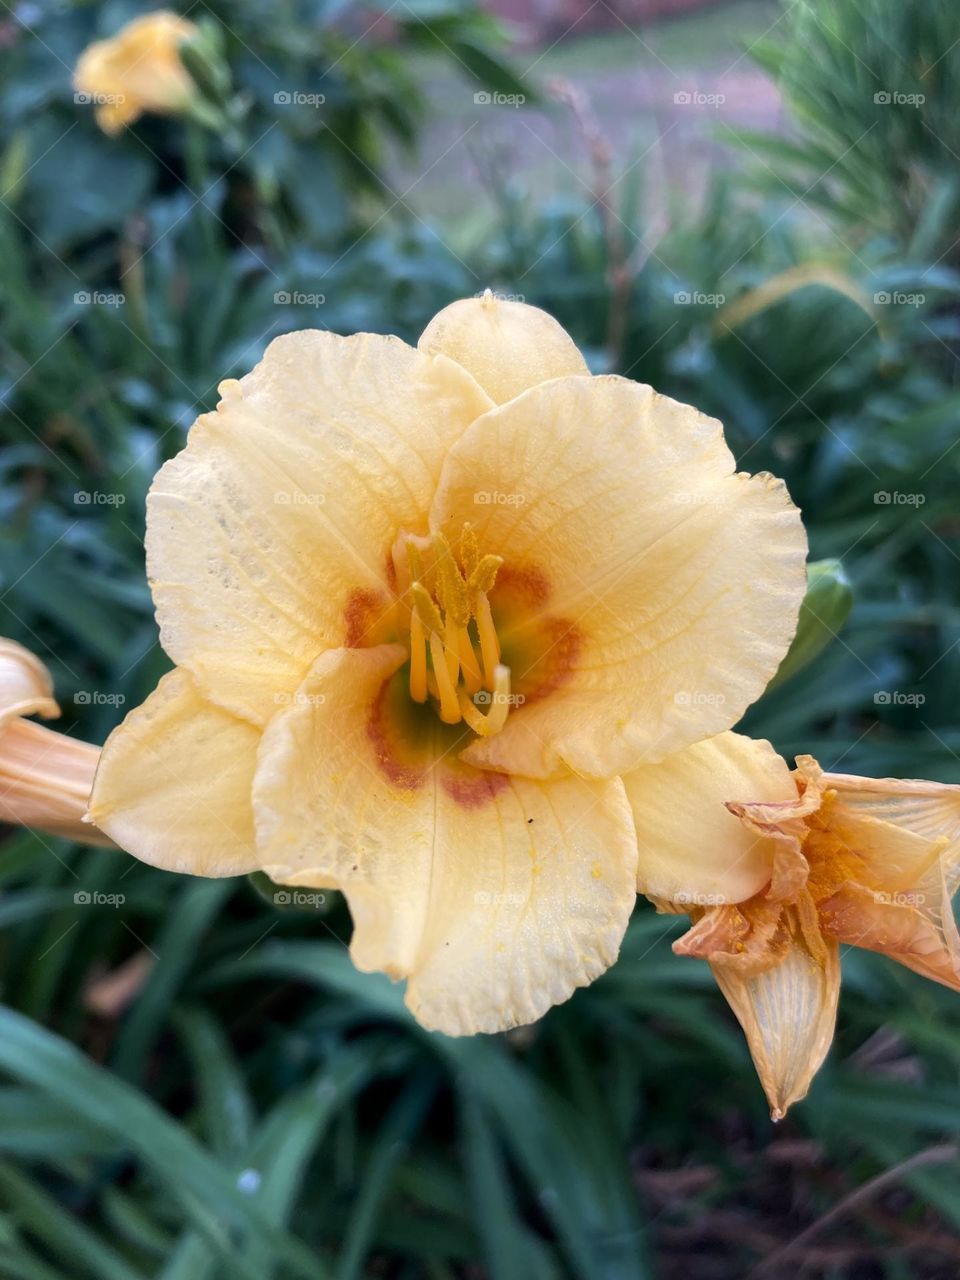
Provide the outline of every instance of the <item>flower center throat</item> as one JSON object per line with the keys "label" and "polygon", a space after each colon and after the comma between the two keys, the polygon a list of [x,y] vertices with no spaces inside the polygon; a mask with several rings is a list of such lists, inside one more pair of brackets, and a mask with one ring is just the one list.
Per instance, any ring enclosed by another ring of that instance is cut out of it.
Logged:
{"label": "flower center throat", "polygon": [[[442,722],[453,725],[464,721],[478,736],[491,736],[504,728],[510,704],[510,671],[501,661],[501,650],[488,597],[503,561],[499,555],[480,555],[475,531],[467,523],[461,533],[457,555],[445,535],[436,533],[424,546],[409,538],[405,545],[409,582],[410,638],[409,696],[418,704],[435,699]],[[424,563],[428,554],[433,564]]]}

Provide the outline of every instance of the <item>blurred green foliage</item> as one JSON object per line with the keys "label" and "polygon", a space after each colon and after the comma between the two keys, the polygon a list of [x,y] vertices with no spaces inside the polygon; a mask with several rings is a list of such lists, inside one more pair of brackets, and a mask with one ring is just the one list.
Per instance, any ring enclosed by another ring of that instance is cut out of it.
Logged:
{"label": "blurred green foliage", "polygon": [[785,27],[754,45],[751,55],[775,77],[792,111],[795,133],[792,138],[746,137],[743,141],[774,166],[766,171],[766,180],[825,210],[856,242],[875,233],[893,237],[904,252],[926,262],[960,263],[956,230],[960,213],[960,124],[954,102],[960,69],[956,6],[949,0],[928,0],[922,4],[848,3],[831,6],[800,0],[788,10]]}
{"label": "blurred green foliage", "polygon": [[[446,302],[489,285],[551,310],[601,369],[620,371],[721,417],[741,466],[783,474],[808,523],[813,557],[840,560],[856,601],[840,637],[751,709],[745,727],[845,771],[960,780],[960,547],[955,217],[960,16],[948,0],[866,0],[792,5],[761,51],[794,109],[792,138],[745,138],[768,185],[764,202],[737,177],[719,177],[696,213],[680,198],[655,244],[638,214],[642,186],[618,185],[616,199],[529,206],[520,181],[498,192],[501,215],[481,247],[464,259],[383,187],[388,148],[415,144],[423,97],[407,55],[431,48],[487,88],[517,88],[490,19],[464,3],[394,5],[388,30],[360,5],[238,2],[205,6],[205,21],[221,23],[242,145],[180,121],[147,118],[123,137],[106,139],[71,93],[70,72],[80,48],[143,6],[71,4],[7,20],[0,217],[0,629],[38,651],[54,671],[66,729],[99,741],[164,671],[143,570],[144,499],[151,477],[225,378],[249,370],[276,332],[310,325],[396,332],[410,340]],[[705,967],[668,949],[682,922],[639,905],[616,967],[534,1027],[496,1038],[454,1042],[419,1030],[388,980],[355,972],[348,959],[349,915],[335,894],[313,912],[277,911],[245,882],[201,882],[156,871],[123,856],[18,833],[4,838],[0,870],[0,1275],[21,1279],[186,1280],[483,1276],[500,1280],[736,1278],[876,1173],[957,1135],[960,1106],[960,1010],[955,997],[870,954],[847,955],[839,1040],[809,1099],[774,1133],[742,1039]],[[868,1199],[771,1273],[896,1280],[954,1275],[960,1217],[960,1166],[955,1159],[907,1170],[890,1205]],[[90,981],[146,958],[150,971],[122,1017],[90,1010]],[[291,92],[325,94],[330,111],[273,101]],[[926,95],[920,107],[873,102],[879,90]],[[77,906],[76,892],[123,896],[124,902]]]}

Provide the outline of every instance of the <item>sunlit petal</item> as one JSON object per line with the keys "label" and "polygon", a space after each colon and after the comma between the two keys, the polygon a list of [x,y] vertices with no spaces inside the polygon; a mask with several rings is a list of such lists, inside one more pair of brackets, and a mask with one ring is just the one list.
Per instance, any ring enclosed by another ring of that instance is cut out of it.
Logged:
{"label": "sunlit petal", "polygon": [[163,677],[156,690],[115,729],[104,746],[90,802],[90,819],[124,848],[149,864],[170,870],[209,876],[233,876],[256,869],[250,796],[259,734],[247,723],[204,700],[185,671],[174,671]]}
{"label": "sunlit petal", "polygon": [[587,776],[607,776],[662,757],[731,726],[763,690],[790,644],[805,586],[806,541],[800,519],[782,483],[769,476],[736,474],[718,422],[626,379],[569,377],[542,384],[477,420],[450,451],[431,516],[431,528],[450,532],[473,520],[481,548],[505,556],[491,602],[514,687],[527,699],[502,732],[473,746],[467,757],[472,763],[543,777],[567,767]]}
{"label": "sunlit petal", "polygon": [[460,367],[442,358],[430,359],[394,338],[366,335],[344,338],[314,330],[276,338],[255,370],[240,381],[222,383],[219,410],[201,417],[190,432],[187,448],[161,469],[148,496],[147,563],[165,650],[176,662],[189,670],[210,699],[261,726],[276,710],[275,697],[294,692],[314,659],[325,647],[361,643],[389,603],[390,550],[400,528],[424,532],[426,512],[447,450],[471,420],[491,403]]}
{"label": "sunlit petal", "polygon": [[538,383],[564,375],[589,373],[586,363],[570,337],[555,319],[542,310],[518,301],[502,299],[488,291],[482,297],[459,300],[445,308],[433,318],[420,338],[419,349],[429,354],[444,354],[466,368],[495,403],[503,403]]}
{"label": "sunlit petal", "polygon": [[606,969],[615,959],[635,898],[636,842],[629,808],[620,782],[598,783],[571,778],[545,783],[468,769],[455,758],[459,726],[443,727],[429,710],[417,726],[404,719],[403,649],[386,644],[373,649],[332,651],[320,657],[289,707],[267,727],[260,752],[254,791],[260,857],[266,872],[281,883],[343,889],[355,921],[351,952],[357,966],[408,978],[407,1003],[424,1026],[454,1034],[495,1031],[534,1020]]}
{"label": "sunlit petal", "polygon": [[753,833],[725,806],[730,800],[745,796],[769,802],[796,800],[796,788],[785,761],[767,743],[727,732],[673,754],[657,764],[643,765],[622,777],[633,810],[638,840],[638,891],[690,907],[742,902],[760,892],[770,881],[778,843],[770,836]]}

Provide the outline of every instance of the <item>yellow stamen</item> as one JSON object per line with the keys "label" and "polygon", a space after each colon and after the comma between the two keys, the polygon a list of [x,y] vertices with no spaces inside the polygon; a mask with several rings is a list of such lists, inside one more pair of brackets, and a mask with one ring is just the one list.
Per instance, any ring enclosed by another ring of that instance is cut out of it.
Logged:
{"label": "yellow stamen", "polygon": [[460,709],[463,719],[471,730],[481,736],[485,736],[486,716],[478,710],[472,698],[462,687],[458,692]]}
{"label": "yellow stamen", "polygon": [[489,593],[495,582],[499,570],[503,563],[503,558],[495,555],[485,555],[470,573],[467,585],[468,594],[471,604],[476,595]]}
{"label": "yellow stamen", "polygon": [[464,574],[468,581],[479,563],[479,547],[476,534],[471,524],[465,523],[461,532],[460,547],[460,559]]}
{"label": "yellow stamen", "polygon": [[[425,570],[423,548],[411,538],[406,543],[406,556],[400,577],[408,576],[410,611],[410,697],[421,704],[431,698],[439,702],[440,718],[450,725],[465,719],[476,733],[487,736],[502,730],[511,704],[509,671],[501,662],[501,651],[488,597],[503,562],[500,556],[480,554],[477,536],[470,524],[463,525],[459,541],[459,560],[443,534],[434,535],[429,545],[430,563]],[[477,630],[474,638],[469,624],[475,617]],[[478,709],[478,704],[490,705],[486,714]],[[424,583],[425,571],[429,573],[430,589]]]}
{"label": "yellow stamen", "polygon": [[495,669],[493,700],[491,710],[487,717],[487,734],[491,736],[501,730],[505,725],[511,703],[511,676],[510,669],[504,665],[498,664]]}
{"label": "yellow stamen", "polygon": [[499,642],[493,621],[489,602],[485,594],[479,593],[475,603],[475,614],[483,664],[485,681],[489,688],[494,684],[495,674],[501,655]]}
{"label": "yellow stamen", "polygon": [[447,668],[452,684],[456,686],[459,676],[460,667],[459,644],[459,627],[452,613],[447,612],[445,618],[444,641],[444,649]]}
{"label": "yellow stamen", "polygon": [[443,643],[439,635],[432,630],[429,637],[430,650],[434,672],[440,696],[440,717],[445,723],[456,724],[462,719],[458,697],[446,663]]}
{"label": "yellow stamen", "polygon": [[424,576],[422,557],[419,549],[413,541],[408,540],[406,544],[408,575],[410,582],[423,582]]}
{"label": "yellow stamen", "polygon": [[416,611],[412,611],[410,622],[410,697],[418,703],[424,703],[427,698],[427,665],[425,632],[420,616]]}
{"label": "yellow stamen", "polygon": [[482,686],[483,681],[480,667],[467,628],[463,627],[458,632],[460,663],[467,691],[471,695],[476,693]]}
{"label": "yellow stamen", "polygon": [[437,554],[438,588],[438,600],[446,616],[453,618],[457,626],[465,626],[469,620],[470,610],[467,587],[454,558],[447,539],[440,533],[434,537]]}
{"label": "yellow stamen", "polygon": [[501,664],[496,666],[493,692],[486,695],[490,708],[487,714],[480,713],[475,704],[476,700],[469,697],[465,690],[461,690],[459,694],[460,709],[463,717],[470,729],[480,736],[487,737],[494,735],[502,730],[506,722],[510,705],[510,670]]}
{"label": "yellow stamen", "polygon": [[428,634],[432,633],[441,634],[444,628],[440,613],[429,594],[420,581],[414,581],[411,586],[411,594],[415,610]]}

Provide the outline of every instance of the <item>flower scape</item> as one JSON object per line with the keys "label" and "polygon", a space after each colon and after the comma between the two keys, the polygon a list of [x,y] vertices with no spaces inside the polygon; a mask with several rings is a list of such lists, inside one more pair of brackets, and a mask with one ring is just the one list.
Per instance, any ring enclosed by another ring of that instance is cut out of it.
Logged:
{"label": "flower scape", "polygon": [[353,963],[406,981],[406,1003],[422,1026],[451,1035],[498,1031],[534,1021],[613,964],[639,890],[664,911],[689,913],[693,925],[675,949],[707,960],[745,1032],[775,1118],[804,1094],[833,1037],[841,943],[878,949],[927,976],[956,988],[960,971],[950,900],[960,848],[960,787],[863,779],[825,773],[807,756],[793,773],[770,745],[728,732],[774,676],[792,640],[805,590],[806,536],[782,481],[738,472],[718,422],[621,376],[592,376],[569,335],[543,311],[489,295],[453,303],[430,322],[415,350],[395,337],[304,331],[276,338],[251,374],[221,384],[218,409],[197,419],[184,450],[159,471],[148,498],[147,567],[164,649],[176,666],[105,743],[87,821],[147,864],[208,877],[264,872],[277,884],[341,890],[353,916]]}

